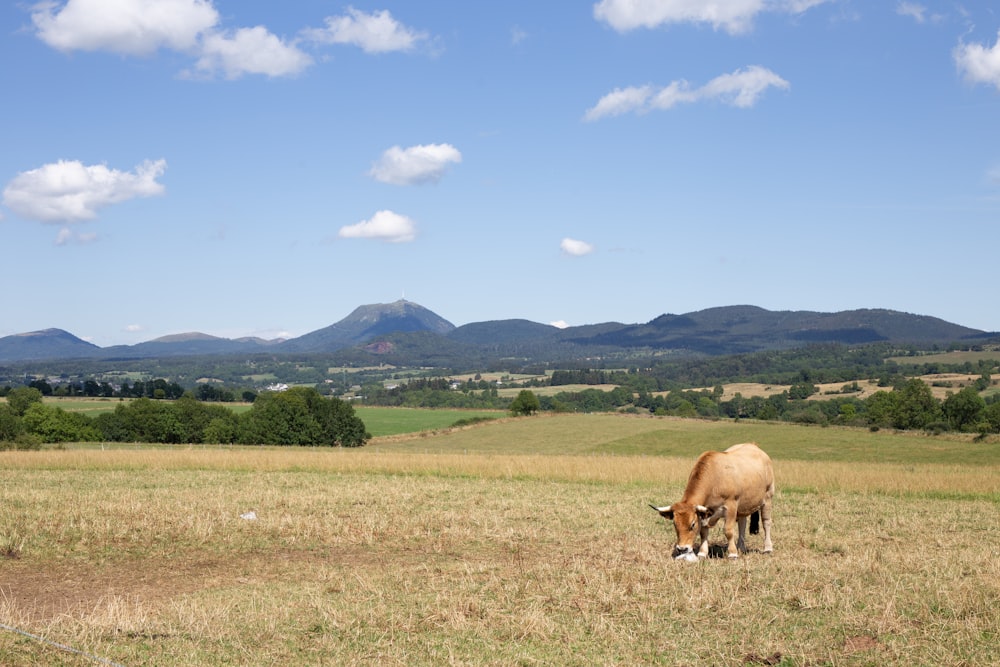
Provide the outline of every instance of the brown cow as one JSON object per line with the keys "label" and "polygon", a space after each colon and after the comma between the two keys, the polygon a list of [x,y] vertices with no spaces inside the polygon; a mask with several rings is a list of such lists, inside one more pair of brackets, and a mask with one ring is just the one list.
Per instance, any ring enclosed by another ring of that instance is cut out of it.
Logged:
{"label": "brown cow", "polygon": [[[682,498],[679,502],[663,507],[650,506],[674,524],[678,540],[673,552],[674,559],[695,561],[694,542],[696,534],[700,533],[701,542],[697,557],[706,558],[709,549],[708,530],[721,519],[725,519],[725,534],[728,540],[728,557],[737,559],[739,551],[746,552],[745,531],[747,518],[758,512],[764,528],[764,553],[773,552],[770,532],[772,500],[775,489],[772,465],[769,456],[754,443],[734,445],[723,452],[709,451],[700,456],[691,472]],[[755,532],[756,521],[751,521],[751,531]],[[738,542],[735,538],[737,523],[739,529]]]}

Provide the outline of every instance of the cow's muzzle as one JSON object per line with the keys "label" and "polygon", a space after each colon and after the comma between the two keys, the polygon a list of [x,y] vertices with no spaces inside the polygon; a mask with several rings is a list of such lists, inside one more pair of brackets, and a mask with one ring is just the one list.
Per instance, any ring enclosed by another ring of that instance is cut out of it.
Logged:
{"label": "cow's muzzle", "polygon": [[673,552],[672,556],[674,560],[689,560],[696,559],[693,548],[690,546],[675,546]]}

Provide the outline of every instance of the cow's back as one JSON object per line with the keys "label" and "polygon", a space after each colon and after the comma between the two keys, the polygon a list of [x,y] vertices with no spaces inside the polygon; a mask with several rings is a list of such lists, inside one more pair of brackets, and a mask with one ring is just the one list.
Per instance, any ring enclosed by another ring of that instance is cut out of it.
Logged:
{"label": "cow's back", "polygon": [[739,500],[739,515],[744,516],[757,510],[774,492],[774,481],[772,464],[769,456],[754,443],[742,443],[731,447],[722,452],[710,451],[701,455],[691,472],[683,500],[695,504],[714,507],[735,499]]}

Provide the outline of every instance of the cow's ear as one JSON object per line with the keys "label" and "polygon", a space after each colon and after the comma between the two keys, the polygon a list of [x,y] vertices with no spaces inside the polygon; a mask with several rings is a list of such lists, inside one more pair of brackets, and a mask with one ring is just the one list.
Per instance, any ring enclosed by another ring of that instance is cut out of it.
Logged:
{"label": "cow's ear", "polygon": [[697,505],[695,508],[697,515],[701,520],[705,520],[709,518],[712,514],[712,510],[705,506],[701,505]]}
{"label": "cow's ear", "polygon": [[658,507],[650,504],[650,507],[657,511],[660,515],[669,520],[673,520],[673,516],[672,506],[670,505],[662,507]]}

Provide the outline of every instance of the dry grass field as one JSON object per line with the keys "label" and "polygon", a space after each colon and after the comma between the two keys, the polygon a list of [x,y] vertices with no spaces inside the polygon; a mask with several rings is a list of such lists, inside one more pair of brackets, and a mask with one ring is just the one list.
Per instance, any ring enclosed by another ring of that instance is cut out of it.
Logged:
{"label": "dry grass field", "polygon": [[[980,378],[982,374],[942,373],[917,376],[930,387],[932,395],[941,400],[945,399],[949,393],[956,393],[966,386],[971,386]],[[857,383],[860,391],[840,395],[843,386],[853,384],[843,382],[815,384],[819,392],[811,396],[809,400],[827,400],[843,395],[865,400],[878,391],[891,391],[892,387],[879,387],[876,380],[859,380]],[[730,401],[738,393],[747,398],[758,396],[765,398],[789,390],[792,385],[769,385],[758,383],[732,383],[723,385],[724,392],[721,400]],[[706,390],[711,391],[713,387],[705,387],[694,391]]]}
{"label": "dry grass field", "polygon": [[[605,416],[510,419],[429,436],[383,438],[359,450],[206,448],[0,452],[0,664],[6,665],[160,665],[535,665],[996,665],[1000,633],[1000,513],[1000,444],[865,431]],[[749,538],[750,553],[735,562],[716,557],[694,564],[671,562],[672,531],[646,504],[677,500],[697,452],[755,438],[774,456],[779,489],[775,504],[774,555],[761,555],[759,535]]]}

